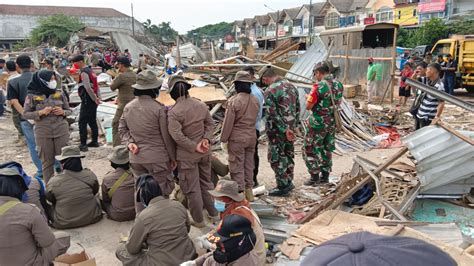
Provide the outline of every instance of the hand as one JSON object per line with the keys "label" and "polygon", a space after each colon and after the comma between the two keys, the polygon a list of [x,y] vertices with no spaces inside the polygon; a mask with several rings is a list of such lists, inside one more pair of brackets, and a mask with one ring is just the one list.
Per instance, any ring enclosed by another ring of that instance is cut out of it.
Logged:
{"label": "hand", "polygon": [[96,100],[96,104],[99,105],[102,103],[102,100],[98,98]]}
{"label": "hand", "polygon": [[174,171],[177,167],[177,161],[173,160],[171,160],[170,163],[171,169]]}
{"label": "hand", "polygon": [[64,114],[65,114],[63,109],[61,107],[57,106],[58,107],[54,107],[52,110],[53,114],[59,116],[64,116]]}
{"label": "hand", "polygon": [[209,141],[206,139],[201,140],[198,144],[197,143],[196,150],[197,152],[203,154],[207,153],[209,150]]}
{"label": "hand", "polygon": [[287,130],[286,132],[285,132],[287,140],[291,142],[294,142],[296,138],[296,136],[294,132],[292,130],[288,129]]}
{"label": "hand", "polygon": [[42,116],[46,116],[50,114],[53,110],[53,107],[47,106],[49,107],[46,107],[43,109],[39,111],[39,115]]}
{"label": "hand", "polygon": [[435,125],[439,123],[437,122],[440,122],[441,120],[441,118],[437,116],[432,120],[431,125]]}
{"label": "hand", "polygon": [[202,147],[206,149],[206,152],[209,151],[210,145],[210,143],[208,139],[204,139],[201,141],[201,145],[204,146]]}
{"label": "hand", "polygon": [[135,155],[138,154],[139,150],[138,146],[134,143],[130,143],[129,145],[128,143],[128,148],[132,153],[133,154]]}

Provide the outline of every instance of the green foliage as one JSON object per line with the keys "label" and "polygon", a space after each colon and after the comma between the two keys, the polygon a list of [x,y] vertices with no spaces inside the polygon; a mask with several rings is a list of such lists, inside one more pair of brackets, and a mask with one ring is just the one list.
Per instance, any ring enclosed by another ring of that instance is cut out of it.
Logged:
{"label": "green foliage", "polygon": [[62,14],[57,14],[39,20],[39,25],[31,31],[31,37],[30,41],[32,45],[39,45],[44,42],[48,42],[52,45],[57,46],[65,46],[72,34],[85,27],[77,18],[69,16]]}
{"label": "green foliage", "polygon": [[470,34],[474,34],[474,21],[462,20],[458,21],[454,21],[447,25],[443,20],[439,19],[432,19],[427,22],[417,29],[412,29],[400,28],[397,39],[397,45],[399,46],[411,48],[415,47],[419,45],[433,45],[440,39],[448,38],[452,34],[466,35]]}
{"label": "green foliage", "polygon": [[205,38],[213,40],[215,39],[224,38],[227,34],[231,34],[233,26],[233,24],[225,22],[220,22],[222,23],[215,24],[211,24],[188,31],[187,36],[188,38],[193,39],[200,39]]}
{"label": "green foliage", "polygon": [[152,24],[150,19],[148,19],[142,24],[145,28],[145,32],[149,35],[156,38],[161,41],[172,42],[176,40],[176,37],[180,34],[170,26],[171,22],[163,22],[157,26],[158,25]]}
{"label": "green foliage", "polygon": [[13,44],[12,49],[12,51],[20,51],[24,49],[25,48],[32,46],[29,40],[27,39],[25,40],[24,40],[20,42]]}

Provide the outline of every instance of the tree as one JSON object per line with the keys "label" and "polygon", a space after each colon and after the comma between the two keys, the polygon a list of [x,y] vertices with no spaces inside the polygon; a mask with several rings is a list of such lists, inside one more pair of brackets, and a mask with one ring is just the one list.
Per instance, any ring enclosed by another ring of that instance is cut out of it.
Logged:
{"label": "tree", "polygon": [[157,26],[158,25],[152,24],[151,25],[151,21],[152,20],[148,19],[142,24],[145,28],[145,32],[150,36],[154,37],[161,41],[174,41],[179,34],[178,32],[171,27],[171,22],[163,22]]}
{"label": "tree", "polygon": [[452,34],[466,35],[470,35],[474,34],[474,20],[465,20],[464,19],[460,20],[454,21],[448,25],[449,33]]}
{"label": "tree", "polygon": [[439,39],[448,38],[450,31],[449,25],[448,27],[442,19],[435,18],[423,24],[417,29],[409,29],[401,28],[398,34],[397,39],[397,45],[404,47],[409,47],[413,48],[419,45],[432,45],[436,43]]}
{"label": "tree", "polygon": [[231,23],[223,22],[216,24],[211,24],[188,31],[187,36],[191,39],[196,39],[198,40],[203,38],[214,39],[224,38],[226,35],[231,34],[233,26]]}
{"label": "tree", "polygon": [[31,35],[31,45],[39,45],[44,42],[47,42],[55,46],[65,46],[69,40],[72,34],[85,27],[77,18],[69,16],[62,14],[56,14],[39,20],[39,25],[32,30]]}

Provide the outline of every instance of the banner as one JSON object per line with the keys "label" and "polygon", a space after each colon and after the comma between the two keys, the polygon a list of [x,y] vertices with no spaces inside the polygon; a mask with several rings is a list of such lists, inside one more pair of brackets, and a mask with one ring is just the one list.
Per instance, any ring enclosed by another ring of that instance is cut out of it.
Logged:
{"label": "banner", "polygon": [[445,11],[446,7],[446,0],[421,0],[418,6],[419,8],[419,12],[422,13],[426,13],[441,12]]}

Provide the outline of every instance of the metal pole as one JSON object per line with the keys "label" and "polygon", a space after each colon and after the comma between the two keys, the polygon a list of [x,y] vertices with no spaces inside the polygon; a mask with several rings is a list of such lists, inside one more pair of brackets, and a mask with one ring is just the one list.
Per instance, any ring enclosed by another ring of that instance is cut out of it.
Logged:
{"label": "metal pole", "polygon": [[278,41],[279,27],[278,23],[279,21],[279,10],[277,10],[277,14],[276,27],[276,36],[275,45],[274,49],[276,49]]}
{"label": "metal pole", "polygon": [[453,96],[422,83],[412,79],[406,79],[406,83],[412,87],[419,89],[427,93],[428,93],[437,98],[453,104],[467,110],[471,112],[474,112],[474,105],[470,103],[464,101],[454,96]]}
{"label": "metal pole", "polygon": [[132,34],[134,38],[135,36],[135,28],[134,23],[135,25],[134,20],[135,22],[134,18],[133,7],[133,3],[131,3],[131,7],[132,21]]}
{"label": "metal pole", "polygon": [[315,19],[312,19],[312,0],[310,0],[309,13],[309,22],[308,26],[309,26],[308,32],[309,42],[310,46],[312,43],[312,38],[311,34],[312,36],[313,20]]}

